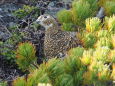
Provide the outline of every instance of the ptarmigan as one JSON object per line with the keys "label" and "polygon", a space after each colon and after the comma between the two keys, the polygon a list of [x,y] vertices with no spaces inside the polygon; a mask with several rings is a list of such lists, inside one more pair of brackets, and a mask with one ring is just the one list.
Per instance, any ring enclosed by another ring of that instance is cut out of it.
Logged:
{"label": "ptarmigan", "polygon": [[66,55],[68,50],[72,48],[77,47],[80,43],[80,42],[76,36],[77,35],[71,32],[63,31],[56,21],[53,17],[47,14],[43,14],[45,15],[42,15],[39,17],[38,18],[36,21],[37,22],[44,27],[45,27],[45,32],[44,47],[44,51],[45,55],[49,60],[49,58],[58,57],[62,57]]}

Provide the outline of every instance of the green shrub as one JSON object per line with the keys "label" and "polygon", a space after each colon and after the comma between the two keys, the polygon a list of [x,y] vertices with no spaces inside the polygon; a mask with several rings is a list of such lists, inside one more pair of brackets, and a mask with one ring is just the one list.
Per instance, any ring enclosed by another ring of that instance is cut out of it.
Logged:
{"label": "green shrub", "polygon": [[30,86],[37,86],[38,83],[50,83],[50,80],[47,74],[46,69],[46,64],[44,63],[40,65],[38,69],[36,69],[28,75],[27,84],[25,85]]}
{"label": "green shrub", "polygon": [[72,7],[73,19],[74,24],[78,25],[83,26],[84,24],[85,19],[91,16],[91,11],[90,4],[87,2],[79,1],[75,1],[72,3]]}
{"label": "green shrub", "polygon": [[7,86],[7,82],[0,82],[0,86]]}
{"label": "green shrub", "polygon": [[63,64],[61,60],[59,59],[54,59],[56,58],[49,60],[47,64],[46,63],[47,67],[46,65],[46,71],[48,76],[51,81],[52,85],[55,85],[56,79],[57,77],[63,73]]}
{"label": "green shrub", "polygon": [[100,38],[95,45],[95,47],[101,47],[106,46],[110,48],[111,50],[113,47],[113,46],[110,39],[109,39],[105,37],[101,38]]}
{"label": "green shrub", "polygon": [[97,40],[96,36],[92,33],[88,33],[84,34],[84,35],[82,39],[83,45],[85,48],[93,48],[95,43],[97,42]]}
{"label": "green shrub", "polygon": [[[47,62],[40,65],[39,68],[34,70],[34,72],[31,72],[26,79],[25,81],[23,77],[17,79],[17,81],[13,80],[15,81],[12,83],[16,83],[12,86],[19,86],[18,84],[23,84],[21,86],[32,86],[43,85],[60,86],[79,86],[84,84],[85,85],[90,85],[103,86],[107,86],[107,82],[114,78],[113,76],[114,72],[112,71],[115,69],[110,69],[110,65],[105,63],[109,63],[113,65],[109,59],[110,57],[108,56],[113,54],[109,54],[111,50],[107,47],[99,47],[95,49],[97,50],[85,50],[83,53],[82,48],[77,47],[79,48],[75,48],[77,49],[71,50],[70,56],[69,56],[63,60],[56,58],[51,59]],[[83,58],[90,58],[89,61],[87,59],[85,62],[81,59]],[[76,51],[79,55],[75,54]],[[75,55],[72,55],[71,56],[72,52]],[[87,62],[88,61],[88,65]],[[84,63],[86,62],[86,64]],[[23,81],[20,81],[21,80]]]}
{"label": "green shrub", "polygon": [[56,80],[56,85],[54,86],[74,86],[73,81],[73,77],[71,75],[67,74],[63,74],[59,76]]}
{"label": "green shrub", "polygon": [[89,76],[90,80],[90,83],[92,83],[96,85],[97,86],[107,86],[107,83],[110,79],[110,71],[109,66],[105,64],[100,61],[95,61],[97,62],[92,63],[90,67],[92,69],[88,71],[90,71],[90,73],[91,79]]}
{"label": "green shrub", "polygon": [[84,48],[78,47],[77,48],[73,48],[68,51],[68,55],[71,57],[76,57],[77,58],[82,56],[84,51]]}
{"label": "green shrub", "polygon": [[35,66],[34,63],[38,61],[35,60],[37,59],[35,55],[36,52],[35,47],[34,45],[28,42],[24,42],[26,43],[21,43],[19,44],[17,49],[16,52],[16,62],[20,68],[20,69],[24,70],[22,71],[28,70],[31,65],[31,64]]}
{"label": "green shrub", "polygon": [[110,58],[109,57],[110,62],[111,62],[115,63],[115,49],[114,49],[112,50],[111,50],[109,54]]}
{"label": "green shrub", "polygon": [[85,20],[86,18],[94,16],[96,14],[98,7],[97,1],[95,0],[81,0],[77,1],[79,0],[74,0],[72,3],[72,8],[70,10],[66,10],[64,9],[60,11],[57,13],[57,17],[59,21],[62,25],[64,29],[64,30],[71,31],[69,30],[73,31],[71,30],[76,30],[79,28],[73,27],[71,26],[77,26],[84,27],[85,25]]}
{"label": "green shrub", "polygon": [[115,82],[115,75],[114,77],[115,73],[115,61],[113,65],[112,64],[112,68],[111,79],[113,79]]}
{"label": "green shrub", "polygon": [[15,59],[14,60],[15,56],[15,47],[18,42],[22,40],[21,36],[19,34],[13,33],[12,32],[12,37],[11,37],[7,40],[6,41],[1,43],[0,45],[1,47],[0,51],[3,56],[4,56],[6,57],[4,58],[12,63],[14,63]]}
{"label": "green shrub", "polygon": [[74,31],[75,29],[73,26],[75,25],[71,23],[64,23],[63,22],[62,27],[65,31]]}
{"label": "green shrub", "polygon": [[51,84],[47,83],[38,83],[38,85],[36,86],[53,86]]}
{"label": "green shrub", "polygon": [[106,14],[110,16],[114,14],[115,14],[115,1],[106,1],[104,5],[105,10]]}
{"label": "green shrub", "polygon": [[93,55],[94,58],[98,61],[100,61],[104,63],[108,62],[109,60],[108,54],[110,53],[110,49],[108,47],[104,46],[102,47],[100,47],[96,48],[96,50]]}
{"label": "green shrub", "polygon": [[110,32],[115,33],[115,15],[114,15],[110,17],[106,17],[105,20],[105,26],[108,30]]}
{"label": "green shrub", "polygon": [[26,86],[26,84],[25,77],[19,77],[13,81],[12,85],[15,86]]}
{"label": "green shrub", "polygon": [[99,7],[98,5],[98,1],[96,0],[81,0],[83,1],[87,1],[90,5],[92,13],[92,15],[95,15]]}
{"label": "green shrub", "polygon": [[57,17],[60,23],[71,23],[72,21],[72,15],[71,10],[68,10],[64,9],[62,10],[57,13]]}
{"label": "green shrub", "polygon": [[93,50],[85,50],[83,53],[83,55],[80,59],[83,64],[85,65],[89,65],[91,62],[93,54]]}
{"label": "green shrub", "polygon": [[88,32],[92,32],[97,31],[102,28],[99,26],[101,26],[100,23],[101,25],[101,20],[100,19],[95,17],[96,18],[90,18],[86,19],[86,29]]}
{"label": "green shrub", "polygon": [[20,8],[13,13],[17,18],[21,19],[28,15],[34,10],[35,11],[36,10],[38,12],[34,14],[35,17],[35,14],[38,14],[36,16],[38,17],[39,13],[39,9],[37,7],[26,5],[24,5],[23,8]]}
{"label": "green shrub", "polygon": [[62,28],[67,31],[71,31],[72,29],[72,27],[74,31],[74,28],[72,26],[75,24],[72,24],[72,15],[71,10],[68,10],[64,9],[62,10],[57,13],[57,17],[59,21],[62,25]]}
{"label": "green shrub", "polygon": [[112,34],[111,37],[113,46],[115,49],[115,34]]}
{"label": "green shrub", "polygon": [[111,37],[110,32],[109,34],[108,30],[101,30],[97,32],[97,36],[98,38],[107,37],[107,38]]}
{"label": "green shrub", "polygon": [[82,77],[85,70],[85,69],[80,60],[80,58],[73,56],[75,57],[69,56],[71,57],[68,57],[65,59],[63,65],[64,63],[64,73],[71,75],[73,79],[73,86],[80,86],[82,84],[83,78],[84,77]]}

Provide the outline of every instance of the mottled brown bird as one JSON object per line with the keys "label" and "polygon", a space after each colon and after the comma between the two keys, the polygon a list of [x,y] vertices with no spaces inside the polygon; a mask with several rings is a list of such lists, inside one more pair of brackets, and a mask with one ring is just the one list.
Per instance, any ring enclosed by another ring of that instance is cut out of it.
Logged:
{"label": "mottled brown bird", "polygon": [[76,38],[76,34],[75,32],[71,32],[63,31],[56,21],[53,17],[47,14],[43,14],[45,15],[42,15],[39,17],[38,18],[36,21],[40,23],[39,24],[43,26],[44,28],[45,26],[45,34],[44,47],[44,51],[45,55],[47,58],[60,57],[64,57],[69,49],[76,47],[80,44],[80,43],[77,37]]}

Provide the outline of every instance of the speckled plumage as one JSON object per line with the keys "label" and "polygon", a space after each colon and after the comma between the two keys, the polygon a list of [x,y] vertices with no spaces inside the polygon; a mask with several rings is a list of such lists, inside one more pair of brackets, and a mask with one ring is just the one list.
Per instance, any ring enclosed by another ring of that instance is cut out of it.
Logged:
{"label": "speckled plumage", "polygon": [[42,15],[36,20],[39,21],[41,25],[45,27],[46,31],[45,29],[45,33],[44,48],[44,52],[46,57],[48,58],[59,57],[64,57],[61,55],[64,55],[65,56],[67,51],[72,48],[77,47],[80,43],[76,36],[76,34],[74,34],[71,32],[63,31],[60,26],[59,27],[55,19],[49,15]]}

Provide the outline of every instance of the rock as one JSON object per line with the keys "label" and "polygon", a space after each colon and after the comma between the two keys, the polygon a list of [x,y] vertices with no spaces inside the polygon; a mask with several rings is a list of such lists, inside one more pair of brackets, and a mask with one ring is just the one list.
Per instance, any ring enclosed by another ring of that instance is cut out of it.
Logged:
{"label": "rock", "polygon": [[9,37],[9,35],[4,33],[0,31],[0,40],[7,40]]}
{"label": "rock", "polygon": [[16,23],[12,22],[10,22],[9,25],[9,27],[12,27],[16,25]]}
{"label": "rock", "polygon": [[48,6],[49,7],[54,7],[55,5],[55,3],[54,2],[50,2]]}
{"label": "rock", "polygon": [[101,19],[103,19],[105,15],[104,14],[104,9],[105,8],[101,7],[96,16],[97,17]]}
{"label": "rock", "polygon": [[8,29],[4,27],[6,26],[0,26],[0,40],[5,41],[9,38],[11,37],[11,34],[7,31],[9,30],[5,30]]}
{"label": "rock", "polygon": [[53,16],[55,19],[56,17],[56,15],[58,11],[63,9],[66,8],[64,9],[69,9],[70,8],[70,4],[72,3],[68,2],[57,1],[53,1],[49,3],[46,10],[45,9],[45,14],[49,14]]}
{"label": "rock", "polygon": [[0,15],[0,19],[1,18],[4,16]]}
{"label": "rock", "polygon": [[2,11],[1,7],[0,10],[1,11]]}
{"label": "rock", "polygon": [[60,10],[66,8],[64,9],[69,9],[71,6],[71,2],[73,1],[69,0],[39,0],[36,6],[36,7],[40,8],[41,12],[41,14],[45,14],[43,13],[48,14],[49,14],[56,18],[56,13]]}
{"label": "rock", "polygon": [[18,69],[14,68],[16,67],[16,63],[15,66],[11,65],[8,61],[4,59],[4,56],[0,55],[0,81],[1,81],[5,80],[9,82],[10,81],[11,81],[18,76],[22,75],[24,73],[22,72]]}
{"label": "rock", "polygon": [[58,0],[60,1],[64,1],[62,2],[68,3],[72,2],[72,0]]}
{"label": "rock", "polygon": [[16,22],[18,20],[13,16],[12,12],[20,8],[21,6],[22,8],[22,5],[18,5],[11,3],[8,3],[0,5],[0,22],[3,26],[4,25],[8,27],[11,21],[12,22]]}

